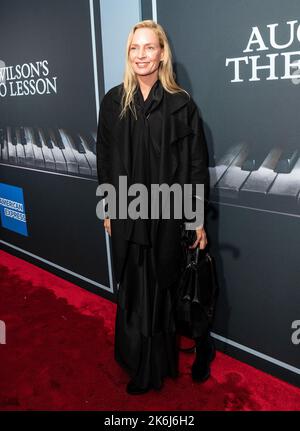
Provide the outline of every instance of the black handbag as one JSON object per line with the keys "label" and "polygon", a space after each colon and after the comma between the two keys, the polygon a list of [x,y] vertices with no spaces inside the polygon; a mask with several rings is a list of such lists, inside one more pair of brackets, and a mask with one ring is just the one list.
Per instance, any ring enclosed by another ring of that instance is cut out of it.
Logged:
{"label": "black handbag", "polygon": [[213,319],[217,289],[217,285],[213,258],[209,252],[205,250],[201,250],[198,245],[194,250],[188,247],[193,244],[196,239],[196,230],[187,230],[182,226],[182,231],[181,238],[184,256],[182,270],[175,298],[175,316],[178,333],[189,338],[195,338],[200,337],[208,331]]}

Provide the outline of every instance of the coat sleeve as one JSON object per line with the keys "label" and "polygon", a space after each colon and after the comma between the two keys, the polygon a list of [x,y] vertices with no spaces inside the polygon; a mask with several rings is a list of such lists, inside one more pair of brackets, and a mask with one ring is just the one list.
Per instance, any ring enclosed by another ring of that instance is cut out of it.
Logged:
{"label": "coat sleeve", "polygon": [[109,111],[107,107],[107,95],[102,100],[99,111],[97,133],[96,149],[97,171],[98,180],[99,184],[104,183],[111,183],[110,172],[111,174],[111,129],[109,121]]}
{"label": "coat sleeve", "polygon": [[[208,158],[208,154],[202,119],[199,114],[197,106],[191,97],[190,104],[190,110],[189,115],[191,128],[193,129],[194,133],[191,139],[190,152],[190,182],[192,185],[192,191],[193,199],[201,197],[196,195],[196,184],[204,184],[204,220],[207,209],[209,197],[209,181]],[[201,225],[197,227],[203,226]]]}

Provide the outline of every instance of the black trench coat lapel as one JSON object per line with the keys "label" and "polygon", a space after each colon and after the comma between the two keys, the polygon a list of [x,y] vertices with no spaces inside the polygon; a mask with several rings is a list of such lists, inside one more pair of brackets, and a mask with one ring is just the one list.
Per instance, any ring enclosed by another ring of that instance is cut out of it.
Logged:
{"label": "black trench coat lapel", "polygon": [[[187,104],[188,100],[187,96],[180,93],[173,95],[165,91],[163,101],[163,119],[161,145],[161,151],[159,173],[159,184],[166,183],[171,184],[179,162],[178,157],[178,151],[175,142],[186,136],[194,133],[193,129],[182,121],[176,114],[183,107]],[[127,117],[123,117],[115,126],[113,134],[116,144],[128,178],[128,184],[131,184],[130,172],[132,172],[132,158],[130,140],[130,125]],[[114,94],[113,100],[119,105],[121,104],[121,85],[119,91]],[[160,212],[161,215],[161,207]]]}
{"label": "black trench coat lapel", "polygon": [[[180,93],[175,96],[165,91],[163,110],[163,124],[162,131],[161,150],[159,174],[159,184],[165,183],[169,185],[172,185],[176,170],[179,163],[178,147],[176,145],[176,141],[194,133],[193,129],[183,122],[176,114],[186,105],[188,101],[187,97],[183,97]],[[154,220],[154,226],[155,238],[157,233],[159,219]],[[160,205],[159,212],[160,218],[162,214],[162,208]]]}

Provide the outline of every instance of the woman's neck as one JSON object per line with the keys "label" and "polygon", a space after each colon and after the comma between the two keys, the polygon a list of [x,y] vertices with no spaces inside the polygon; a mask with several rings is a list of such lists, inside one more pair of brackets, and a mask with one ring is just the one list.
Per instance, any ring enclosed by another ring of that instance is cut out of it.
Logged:
{"label": "woman's neck", "polygon": [[151,80],[149,76],[144,76],[146,77],[138,77],[138,80],[141,92],[143,96],[144,100],[146,100],[151,90],[151,89],[158,79],[158,76],[151,77]]}

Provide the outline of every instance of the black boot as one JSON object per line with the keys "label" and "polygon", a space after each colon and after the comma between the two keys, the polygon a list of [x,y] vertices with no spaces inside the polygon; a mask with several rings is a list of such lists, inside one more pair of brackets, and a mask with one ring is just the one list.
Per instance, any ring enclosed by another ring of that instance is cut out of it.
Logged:
{"label": "black boot", "polygon": [[203,382],[207,380],[210,376],[210,362],[214,359],[215,355],[215,347],[209,333],[203,337],[195,339],[196,345],[196,357],[194,362],[192,366],[192,377],[193,381],[198,382]]}
{"label": "black boot", "polygon": [[143,394],[149,391],[150,387],[144,388],[142,388],[136,385],[133,380],[130,380],[127,385],[126,390],[128,394],[135,395]]}

